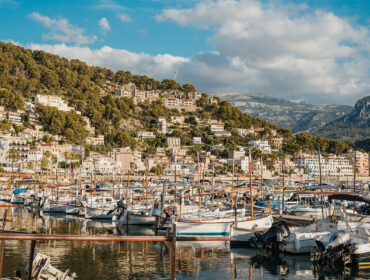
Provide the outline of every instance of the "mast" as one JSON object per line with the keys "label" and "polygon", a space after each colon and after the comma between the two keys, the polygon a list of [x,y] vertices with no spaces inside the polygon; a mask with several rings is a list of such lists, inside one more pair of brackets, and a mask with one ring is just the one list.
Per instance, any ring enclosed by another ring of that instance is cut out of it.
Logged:
{"label": "mast", "polygon": [[253,206],[254,208],[253,203],[253,196],[252,179],[252,164],[251,151],[249,148],[249,165],[250,181],[250,191],[251,207],[251,218],[253,221]]}
{"label": "mast", "polygon": [[177,175],[176,173],[177,169],[177,158],[175,154],[175,172],[174,176],[175,174],[174,181],[175,185],[174,186],[174,203],[176,204],[177,189],[176,184],[177,180],[176,176],[177,178],[176,174]]}
{"label": "mast", "polygon": [[282,209],[284,210],[285,205],[284,204],[284,199],[285,183],[285,169],[284,171],[285,167],[284,158],[282,160],[282,172],[283,176],[282,180],[283,178],[282,183]]}
{"label": "mast", "polygon": [[310,183],[310,173],[309,164],[307,163],[308,177],[308,186]]}
{"label": "mast", "polygon": [[322,175],[321,164],[321,160],[320,149],[318,149],[318,153],[319,167],[319,184],[321,187],[322,183]]}
{"label": "mast", "polygon": [[263,198],[263,165],[262,154],[260,160],[262,161],[260,162],[261,168],[261,190],[260,188],[261,201]]}
{"label": "mast", "polygon": [[299,165],[299,171],[300,177],[301,187],[303,185],[302,180],[301,164],[301,159],[302,155],[301,154],[298,161]]}
{"label": "mast", "polygon": [[145,163],[145,173],[146,189],[146,208],[148,208],[148,161],[146,158]]}
{"label": "mast", "polygon": [[174,159],[175,164],[174,175],[174,182],[176,185],[177,179],[177,158],[175,154],[175,161]]}
{"label": "mast", "polygon": [[[354,173],[353,188],[354,192],[356,192],[356,170],[357,160],[356,153],[355,151],[354,162]],[[353,214],[355,214],[356,208],[356,203],[354,200],[353,209]]]}
{"label": "mast", "polygon": [[234,190],[234,180],[235,164],[235,151],[233,151],[233,155],[232,166],[232,190]]}

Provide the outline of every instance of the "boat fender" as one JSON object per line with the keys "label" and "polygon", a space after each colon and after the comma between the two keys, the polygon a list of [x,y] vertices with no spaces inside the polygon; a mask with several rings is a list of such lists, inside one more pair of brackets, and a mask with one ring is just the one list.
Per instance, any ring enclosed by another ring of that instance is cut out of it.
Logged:
{"label": "boat fender", "polygon": [[301,248],[300,243],[300,239],[298,238],[296,233],[294,233],[294,238],[295,248],[297,252],[299,252]]}
{"label": "boat fender", "polygon": [[152,215],[155,216],[160,216],[160,209],[158,209],[154,208],[152,211]]}

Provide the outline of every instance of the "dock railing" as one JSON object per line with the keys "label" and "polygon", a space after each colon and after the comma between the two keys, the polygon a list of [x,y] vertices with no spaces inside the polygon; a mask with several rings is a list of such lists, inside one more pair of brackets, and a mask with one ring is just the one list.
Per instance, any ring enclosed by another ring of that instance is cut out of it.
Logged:
{"label": "dock railing", "polygon": [[171,279],[175,279],[176,273],[176,244],[178,241],[183,242],[194,242],[205,241],[209,242],[218,241],[233,241],[233,238],[229,237],[202,237],[180,236],[176,236],[177,234],[176,225],[174,224],[172,228],[172,235],[167,234],[166,236],[102,236],[80,235],[67,235],[61,234],[55,235],[31,233],[24,233],[8,231],[0,231],[0,239],[2,242],[2,246],[1,250],[2,254],[0,260],[0,272],[2,271],[3,259],[3,255],[5,243],[6,240],[14,240],[31,241],[29,262],[28,269],[28,280],[32,280],[32,272],[33,258],[37,241],[67,241],[90,242],[164,242],[168,242],[170,255],[169,253],[171,268]]}

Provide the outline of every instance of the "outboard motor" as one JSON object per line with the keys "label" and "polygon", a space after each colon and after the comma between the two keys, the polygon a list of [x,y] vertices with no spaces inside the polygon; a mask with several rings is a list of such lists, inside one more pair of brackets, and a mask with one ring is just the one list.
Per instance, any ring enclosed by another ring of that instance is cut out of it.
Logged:
{"label": "outboard motor", "polygon": [[311,261],[316,264],[327,265],[327,264],[331,265],[338,264],[346,266],[348,264],[352,262],[352,254],[355,249],[355,245],[351,244],[350,239],[350,233],[343,231],[336,231],[331,234],[329,241],[325,244],[319,240],[316,240],[311,255]]}
{"label": "outboard motor", "polygon": [[176,215],[176,210],[177,210],[176,206],[170,205],[171,206],[167,206],[164,210],[164,214],[166,215],[166,218],[169,218]]}
{"label": "outboard motor", "polygon": [[283,221],[279,221],[281,222],[274,223],[271,228],[264,233],[255,233],[255,237],[254,237],[250,240],[250,244],[252,247],[259,248],[266,247],[270,245],[278,244],[278,242],[281,242],[285,237],[289,237],[290,236],[290,232],[289,228],[285,222]]}
{"label": "outboard motor", "polygon": [[114,209],[110,210],[107,214],[109,215],[114,212],[117,211],[119,213],[118,220],[127,208],[127,206],[125,202],[123,201],[118,201],[116,207],[115,205]]}
{"label": "outboard motor", "polygon": [[162,227],[171,217],[176,215],[177,210],[176,206],[172,205],[170,205],[166,207],[163,211],[165,215],[165,217],[162,222]]}

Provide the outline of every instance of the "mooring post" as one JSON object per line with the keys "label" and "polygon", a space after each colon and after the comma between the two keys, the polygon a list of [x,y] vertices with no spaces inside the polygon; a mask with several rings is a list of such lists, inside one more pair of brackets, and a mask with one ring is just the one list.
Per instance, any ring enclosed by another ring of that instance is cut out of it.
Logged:
{"label": "mooring post", "polygon": [[32,273],[33,263],[34,255],[34,251],[36,244],[36,240],[32,240],[31,242],[30,255],[29,259],[28,274],[28,280],[32,280]]}
{"label": "mooring post", "polygon": [[176,279],[176,239],[177,231],[176,224],[173,224],[172,238],[171,251],[171,279]]}
{"label": "mooring post", "polygon": [[[4,256],[5,246],[5,240],[2,240],[1,245],[0,262],[0,279],[2,275],[2,269]],[[5,227],[7,219],[7,211],[5,208],[3,219],[3,227],[2,229],[4,232],[5,228]]]}
{"label": "mooring post", "polygon": [[5,240],[2,240],[1,245],[0,261],[0,277],[1,279],[2,271],[3,261],[5,246]]}
{"label": "mooring post", "polygon": [[130,233],[129,232],[129,221],[130,213],[131,212],[127,211],[126,220],[126,234]]}

